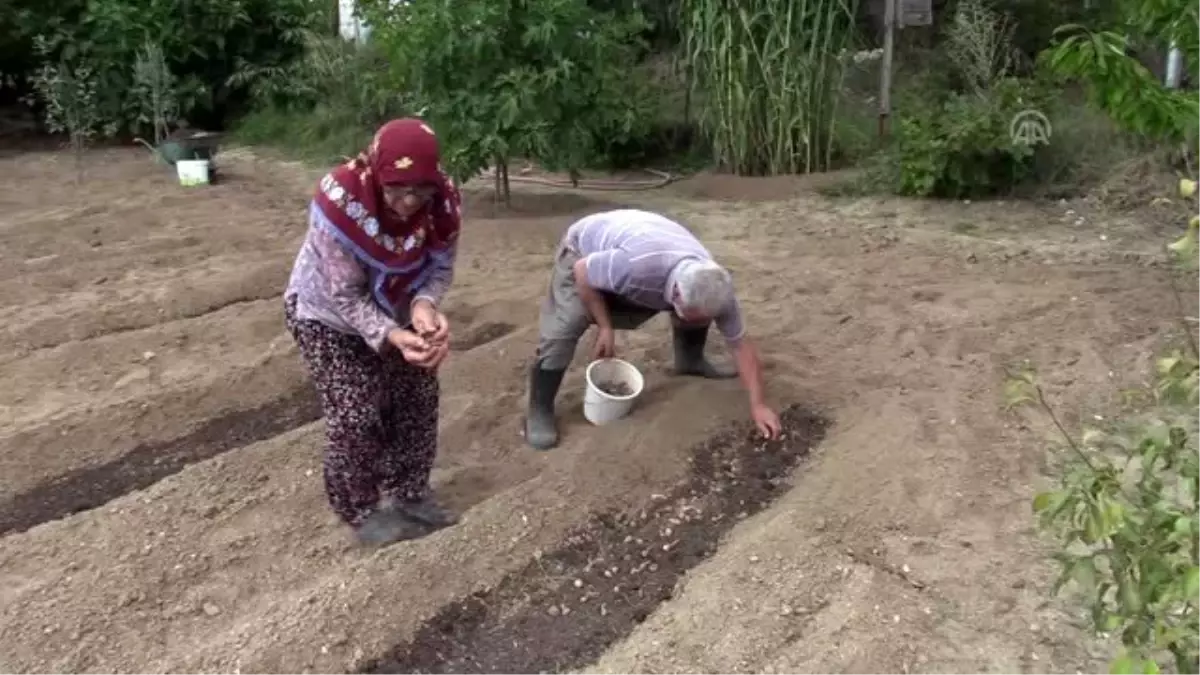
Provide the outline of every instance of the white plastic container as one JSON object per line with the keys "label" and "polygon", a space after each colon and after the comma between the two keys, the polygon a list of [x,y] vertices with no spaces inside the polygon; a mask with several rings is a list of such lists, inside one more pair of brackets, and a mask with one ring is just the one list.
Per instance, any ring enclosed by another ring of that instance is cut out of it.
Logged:
{"label": "white plastic container", "polygon": [[180,185],[185,186],[191,186],[208,185],[210,182],[210,162],[206,159],[196,159],[194,160],[178,160],[176,163],[177,172]]}
{"label": "white plastic container", "polygon": [[[637,397],[642,393],[645,384],[643,376],[637,368],[630,363],[620,359],[602,359],[590,363],[585,370],[586,388],[584,400],[584,415],[587,420],[596,425],[603,425],[625,417],[631,410]],[[606,393],[596,386],[597,382],[622,386],[632,393],[626,395],[616,396]]]}

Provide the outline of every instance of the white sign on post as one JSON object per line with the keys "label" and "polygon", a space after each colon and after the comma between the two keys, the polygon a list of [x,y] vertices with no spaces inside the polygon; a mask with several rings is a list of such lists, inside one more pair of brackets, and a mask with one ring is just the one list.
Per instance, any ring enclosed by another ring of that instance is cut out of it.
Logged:
{"label": "white sign on post", "polygon": [[344,40],[362,43],[366,41],[370,31],[364,20],[358,15],[355,0],[339,0],[339,32]]}
{"label": "white sign on post", "polygon": [[933,15],[932,0],[898,0],[899,6],[897,21],[898,27],[913,27],[930,26],[933,22]]}

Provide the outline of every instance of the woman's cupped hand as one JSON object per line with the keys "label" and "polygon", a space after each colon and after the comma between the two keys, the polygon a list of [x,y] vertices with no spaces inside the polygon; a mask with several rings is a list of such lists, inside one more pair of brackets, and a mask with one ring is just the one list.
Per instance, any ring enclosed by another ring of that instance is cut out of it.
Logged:
{"label": "woman's cupped hand", "polygon": [[389,335],[389,340],[402,354],[407,362],[422,368],[434,369],[441,365],[449,351],[449,326],[445,316],[436,310],[431,303],[421,300],[413,304],[411,316],[413,330],[395,329]]}
{"label": "woman's cupped hand", "polygon": [[429,300],[419,299],[411,307],[411,319],[414,330],[423,338],[432,345],[438,345],[449,342],[449,326],[446,318]]}
{"label": "woman's cupped hand", "polygon": [[443,362],[449,351],[448,341],[439,344],[433,343],[412,330],[398,328],[392,330],[388,335],[388,340],[392,346],[398,349],[407,362],[422,368],[435,369]]}

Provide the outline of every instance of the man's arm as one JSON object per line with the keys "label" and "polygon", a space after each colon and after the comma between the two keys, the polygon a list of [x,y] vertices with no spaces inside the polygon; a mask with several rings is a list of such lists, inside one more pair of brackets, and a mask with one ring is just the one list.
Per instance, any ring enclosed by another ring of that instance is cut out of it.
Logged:
{"label": "man's arm", "polygon": [[612,330],[612,324],[607,304],[599,292],[604,291],[620,294],[621,285],[628,276],[630,270],[624,252],[615,250],[594,253],[575,262],[573,266],[573,275],[576,288],[584,305],[592,319],[601,330]]}
{"label": "man's arm", "polygon": [[765,405],[765,396],[761,366],[758,351],[752,341],[744,335],[732,346],[740,380],[748,395],[749,403],[752,408]]}
{"label": "man's arm", "polygon": [[574,280],[576,288],[583,303],[592,319],[601,330],[612,330],[611,318],[607,306],[597,290],[592,287],[588,280],[587,273],[587,259],[580,259],[574,265]]}
{"label": "man's arm", "polygon": [[780,420],[774,410],[766,403],[760,358],[757,349],[747,336],[742,319],[739,305],[735,297],[729,307],[716,320],[717,325],[734,354],[740,379],[748,395],[751,415],[760,432],[768,439],[776,439],[780,431]]}
{"label": "man's arm", "polygon": [[747,392],[751,408],[766,404],[761,367],[758,351],[747,335],[738,301],[735,297],[731,304],[714,322],[733,353],[740,380]]}

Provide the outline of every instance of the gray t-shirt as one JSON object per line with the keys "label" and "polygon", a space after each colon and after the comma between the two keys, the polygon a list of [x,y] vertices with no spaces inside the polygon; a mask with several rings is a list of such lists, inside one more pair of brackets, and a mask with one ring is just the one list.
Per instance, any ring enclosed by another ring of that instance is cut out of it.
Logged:
{"label": "gray t-shirt", "polygon": [[[688,259],[712,260],[711,254],[685,227],[660,215],[641,210],[625,209],[592,214],[574,223],[567,231],[566,244],[586,260],[588,282],[593,288],[614,293],[635,304],[662,311],[672,311],[673,274],[680,262]],[[741,339],[745,331],[736,295],[730,303],[714,320],[723,337],[732,344]]]}

